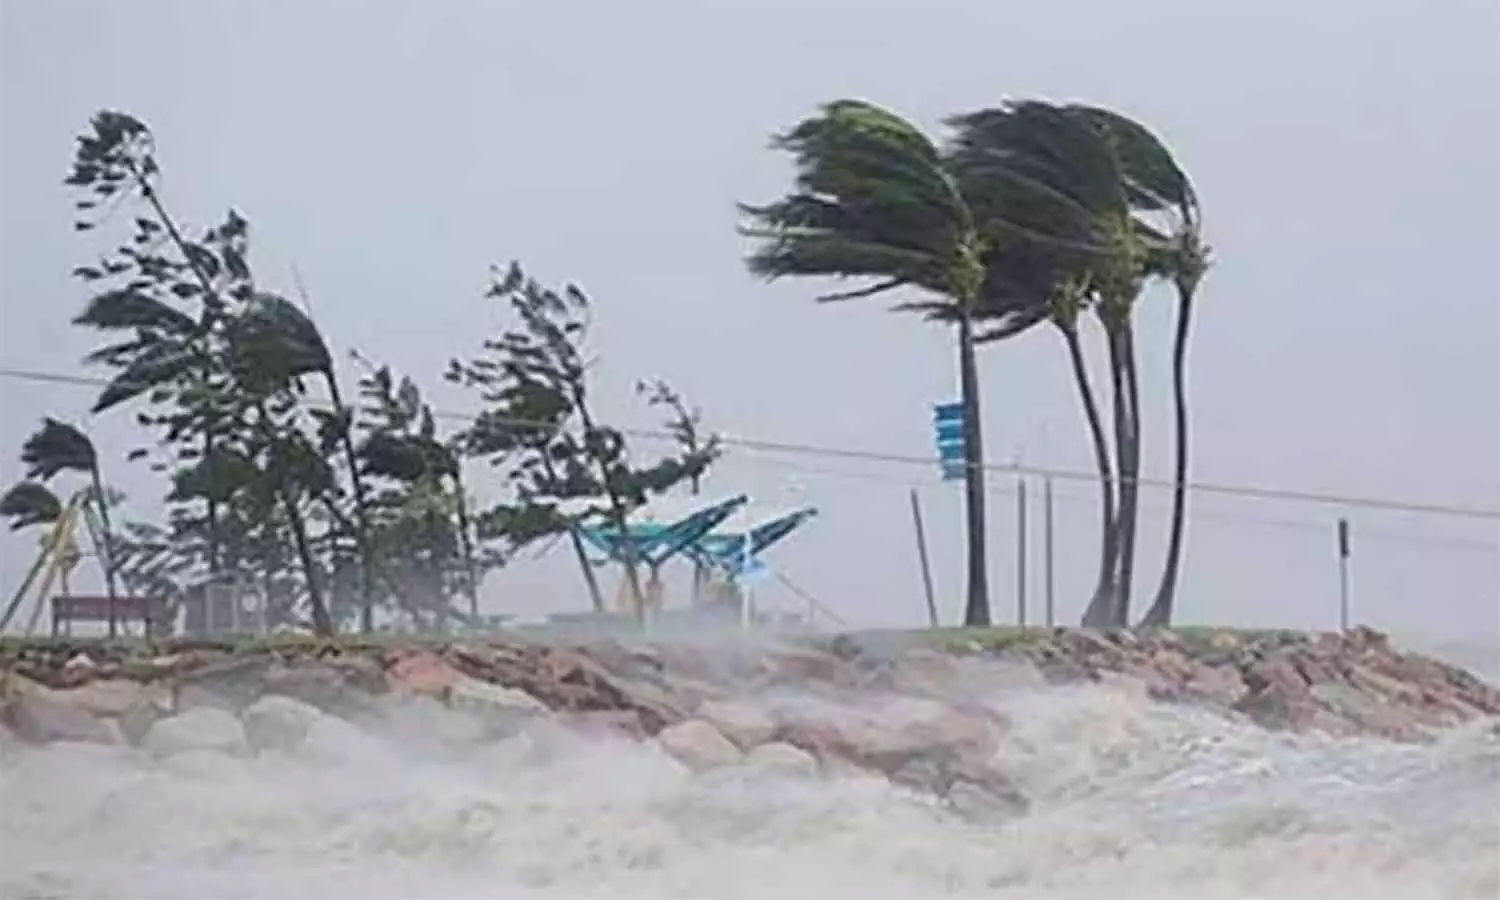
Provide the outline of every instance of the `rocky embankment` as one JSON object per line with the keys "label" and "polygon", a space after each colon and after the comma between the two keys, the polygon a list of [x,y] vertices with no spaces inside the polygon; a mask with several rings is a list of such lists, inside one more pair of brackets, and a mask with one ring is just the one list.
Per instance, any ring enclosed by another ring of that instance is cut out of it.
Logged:
{"label": "rocky embankment", "polygon": [[746,644],[630,646],[609,642],[566,647],[497,639],[467,642],[266,641],[236,645],[180,642],[154,646],[78,641],[0,641],[0,743],[75,741],[130,744],[159,755],[198,750],[241,754],[296,751],[321,719],[373,723],[398,703],[441,704],[469,712],[476,726],[465,740],[500,740],[543,725],[601,739],[649,740],[693,770],[756,765],[809,776],[857,767],[938,796],[966,815],[1024,811],[1027,802],[1006,777],[1001,743],[1008,725],[994,698],[1006,691],[1045,689],[1049,685],[1103,681],[1162,703],[1192,704],[1268,727],[1407,741],[1429,740],[1437,729],[1500,714],[1500,690],[1457,668],[1391,647],[1384,636],[1362,628],[1346,635],[1215,632],[1089,632],[1076,630],[847,636],[771,646]]}

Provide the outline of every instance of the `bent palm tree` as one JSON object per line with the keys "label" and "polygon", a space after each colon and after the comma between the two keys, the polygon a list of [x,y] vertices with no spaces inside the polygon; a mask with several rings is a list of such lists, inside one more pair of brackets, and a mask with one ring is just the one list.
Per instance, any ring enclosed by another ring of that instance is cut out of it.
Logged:
{"label": "bent palm tree", "polygon": [[1150,627],[1163,627],[1171,624],[1186,528],[1186,502],[1189,446],[1186,365],[1194,298],[1208,266],[1208,249],[1202,241],[1200,208],[1194,187],[1167,147],[1143,125],[1118,113],[1095,107],[1077,106],[1078,110],[1106,137],[1117,158],[1132,211],[1149,216],[1154,223],[1168,220],[1169,239],[1154,242],[1145,257],[1146,274],[1172,281],[1178,300],[1173,349],[1174,437],[1174,483],[1171,523],[1162,577],[1156,595],[1141,624]]}
{"label": "bent palm tree", "polygon": [[794,276],[829,276],[870,281],[862,288],[820,296],[820,302],[867,297],[906,287],[919,287],[937,295],[955,309],[960,385],[966,433],[966,513],[968,552],[968,582],[965,622],[970,625],[989,624],[983,454],[974,324],[984,278],[983,242],[965,198],[935,145],[911,123],[868,102],[844,99],[832,102],[772,142],[774,147],[792,154],[797,171],[791,193],[769,205],[739,207],[747,222],[740,230],[758,243],[747,262],[751,273],[770,279]]}
{"label": "bent palm tree", "polygon": [[5,513],[12,518],[13,529],[57,520],[59,508],[55,495],[48,501],[44,484],[63,471],[75,471],[87,475],[90,485],[85,496],[99,518],[98,549],[105,578],[109,607],[108,629],[110,637],[116,636],[118,628],[117,609],[117,564],[108,498],[104,486],[97,451],[89,437],[76,427],[48,417],[39,430],[31,435],[23,444],[21,458],[27,479],[7,494],[3,505]]}
{"label": "bent palm tree", "polygon": [[[988,239],[1000,258],[1020,252],[1041,257],[1053,274],[1045,298],[1048,317],[1063,334],[1090,429],[1103,492],[1100,578],[1085,618],[1086,625],[1123,624],[1127,618],[1134,552],[1139,436],[1131,310],[1145,277],[1144,259],[1166,246],[1166,240],[1133,216],[1137,209],[1130,165],[1119,148],[1114,129],[1105,125],[1106,113],[1091,108],[1022,101],[953,118],[956,135],[949,156],[951,168],[958,173]],[[1109,338],[1116,457],[1120,478],[1116,490],[1099,415],[1078,341],[1076,319],[1090,298]]]}

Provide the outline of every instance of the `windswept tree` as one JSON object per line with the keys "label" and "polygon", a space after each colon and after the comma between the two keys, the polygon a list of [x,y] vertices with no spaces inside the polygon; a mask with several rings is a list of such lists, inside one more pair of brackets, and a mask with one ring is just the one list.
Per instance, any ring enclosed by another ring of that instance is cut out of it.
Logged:
{"label": "windswept tree", "polygon": [[[1084,622],[1091,625],[1123,625],[1128,622],[1137,530],[1141,438],[1133,311],[1146,280],[1174,264],[1197,243],[1192,225],[1165,233],[1153,213],[1181,210],[1189,223],[1197,221],[1192,189],[1164,146],[1142,126],[1118,114],[1094,107],[1021,101],[956,117],[952,122],[956,132],[949,158],[991,243],[990,270],[1013,270],[1018,259],[1040,264],[1044,277],[1032,280],[1034,302],[1020,307],[1041,313],[1061,331],[1086,415],[1102,486],[1101,574]],[[1116,482],[1077,333],[1078,314],[1092,308],[1106,332],[1112,397]],[[1181,502],[1174,517],[1167,581],[1174,581],[1182,527]],[[1186,334],[1180,330],[1178,348],[1185,350]]]}
{"label": "windswept tree", "polygon": [[371,497],[373,520],[371,541],[398,593],[414,595],[395,599],[414,610],[424,606],[433,612],[436,626],[444,628],[453,614],[448,597],[461,594],[468,598],[470,619],[478,617],[478,587],[484,572],[504,562],[497,552],[478,544],[475,538],[457,439],[440,440],[433,410],[412,378],[394,379],[388,367],[372,368],[360,381],[361,413],[357,428],[364,433],[359,450],[362,472],[376,487]]}
{"label": "windswept tree", "polygon": [[[589,298],[573,284],[556,291],[545,287],[515,264],[495,273],[487,298],[507,306],[517,325],[484,343],[483,352],[474,360],[452,362],[448,378],[476,389],[485,405],[464,438],[468,452],[505,468],[516,495],[515,503],[499,503],[481,516],[483,534],[505,538],[514,549],[550,535],[566,534],[578,559],[596,611],[605,604],[582,540],[579,527],[605,522],[617,535],[627,532],[630,515],[654,495],[701,476],[717,457],[717,441],[706,441],[697,451],[665,456],[648,464],[634,459],[624,433],[602,421],[592,402],[586,339],[591,310]],[[625,540],[623,565],[630,604],[640,615],[646,600],[632,543]]]}
{"label": "windswept tree", "polygon": [[976,357],[975,323],[985,278],[985,240],[959,184],[936,145],[914,125],[889,111],[863,101],[845,99],[826,104],[819,113],[773,139],[774,148],[790,153],[796,169],[792,187],[783,198],[765,205],[742,205],[743,232],[755,242],[748,263],[751,273],[770,279],[805,276],[861,279],[865,284],[852,290],[818,296],[821,302],[871,297],[906,288],[920,288],[952,308],[966,440],[967,593],[965,623],[977,626],[990,624],[980,388]]}
{"label": "windswept tree", "polygon": [[[135,224],[132,237],[93,265],[79,267],[74,274],[99,288],[76,323],[103,331],[114,340],[89,358],[116,371],[95,405],[95,413],[133,402],[141,424],[158,429],[156,447],[168,455],[156,465],[173,470],[174,530],[200,533],[210,581],[226,572],[237,580],[242,559],[224,559],[228,535],[221,522],[226,504],[248,488],[244,478],[258,471],[260,494],[269,491],[297,556],[317,630],[333,628],[320,584],[330,575],[319,556],[326,550],[339,560],[352,559],[359,573],[356,595],[362,625],[371,627],[377,560],[368,546],[369,502],[352,434],[352,411],[344,404],[331,352],[311,318],[285,299],[257,288],[248,263],[249,225],[232,211],[223,223],[193,241],[162,202],[154,136],[144,123],[125,113],[105,110],[94,117],[79,141],[68,184],[78,192],[76,229],[87,233],[126,214]],[[309,402],[308,380],[321,385],[333,404],[331,411]],[[205,514],[196,521],[182,507],[202,502]],[[258,537],[275,538],[282,529],[267,521]],[[310,533],[314,520],[328,523],[322,537]],[[177,534],[179,550],[192,545]]]}
{"label": "windswept tree", "polygon": [[64,504],[49,485],[56,478],[66,472],[78,473],[87,479],[85,486],[74,491],[87,516],[97,518],[97,528],[89,523],[104,576],[109,604],[108,630],[112,638],[118,633],[117,557],[112,522],[110,497],[105,488],[98,453],[91,439],[77,427],[50,417],[24,442],[21,452],[25,480],[11,487],[0,500],[0,515],[10,519],[12,530],[60,521]]}

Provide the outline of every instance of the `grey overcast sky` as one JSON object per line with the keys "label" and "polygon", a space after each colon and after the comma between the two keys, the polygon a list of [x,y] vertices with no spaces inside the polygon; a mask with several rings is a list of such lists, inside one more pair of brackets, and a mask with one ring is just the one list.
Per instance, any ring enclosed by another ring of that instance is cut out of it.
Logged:
{"label": "grey overcast sky", "polygon": [[[629,391],[636,376],[665,375],[704,406],[713,426],[752,437],[914,454],[929,453],[929,407],[956,389],[950,334],[871,304],[815,307],[813,283],[757,284],[744,273],[733,202],[774,196],[789,172],[766,138],[832,97],[864,96],[936,129],[943,116],[1022,94],[1105,103],[1146,120],[1170,142],[1199,184],[1217,264],[1206,282],[1192,358],[1196,479],[1493,508],[1500,503],[1500,10],[1492,0],[1061,1],[1026,6],[969,0],[714,3],[312,2],[2,0],[0,17],[0,366],[76,374],[93,338],[67,324],[86,296],[67,274],[98,251],[71,231],[63,179],[76,133],[99,107],[128,109],[156,130],[170,206],[197,229],[235,205],[255,223],[259,280],[289,293],[296,263],[330,339],[420,377],[442,408],[473,408],[438,381],[445,359],[471,349],[498,320],[479,297],[488,265],[517,257],[545,281],[577,280],[596,299],[601,403],[619,422],[649,422]],[[961,577],[959,489],[934,485],[930,468],[758,454],[731,457],[713,484],[778,502],[803,497],[824,515],[771,559],[847,619],[862,624],[916,623],[923,615],[904,487],[924,486],[945,615],[957,616]],[[1183,605],[1186,619],[1330,626],[1336,597],[1332,526],[1341,509],[1203,496],[1194,499]],[[1496,522],[1355,511],[1357,616],[1381,626],[1455,634],[1500,634],[1500,542]],[[1056,337],[1041,331],[984,353],[985,419],[991,456],[1082,470],[1090,463],[1079,412]],[[1148,296],[1141,317],[1149,476],[1168,473],[1170,298]],[[44,413],[82,420],[91,398],[87,389],[0,382],[0,478],[18,477],[15,448]],[[1058,613],[1076,616],[1093,573],[1092,489],[1058,485]],[[561,553],[492,578],[485,601],[494,612],[583,608],[577,577]],[[995,478],[992,511],[996,615],[1012,616],[1015,530],[1008,479]],[[160,487],[120,459],[133,438],[126,412],[94,424],[115,481],[146,516]],[[1139,592],[1150,595],[1159,572],[1166,494],[1147,492]],[[0,581],[9,592],[30,559],[35,537],[4,537]],[[1032,556],[1031,603],[1041,605],[1041,555]],[[766,588],[766,603],[794,603],[780,588]]]}

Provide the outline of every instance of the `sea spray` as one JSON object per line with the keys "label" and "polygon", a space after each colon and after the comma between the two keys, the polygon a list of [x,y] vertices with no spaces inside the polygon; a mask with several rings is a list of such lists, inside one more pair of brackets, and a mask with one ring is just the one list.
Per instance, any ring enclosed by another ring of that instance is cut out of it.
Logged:
{"label": "sea spray", "polygon": [[[994,752],[1031,800],[1031,812],[1000,822],[974,822],[927,795],[853,768],[812,776],[768,767],[692,772],[651,741],[579,736],[540,719],[503,738],[452,725],[471,714],[433,708],[421,698],[390,703],[385,716],[315,722],[301,748],[285,752],[171,751],[71,743],[32,746],[8,739],[0,749],[0,896],[22,900],[287,900],[511,900],[708,900],[910,900],[914,898],[1217,900],[1407,900],[1496,897],[1500,854],[1500,741],[1489,722],[1470,723],[1424,743],[1274,732],[1209,710],[1157,703],[1126,682],[1060,686],[1020,683],[1004,664],[967,659],[962,703],[985,702],[1010,723]],[[409,701],[421,715],[398,712]]]}

